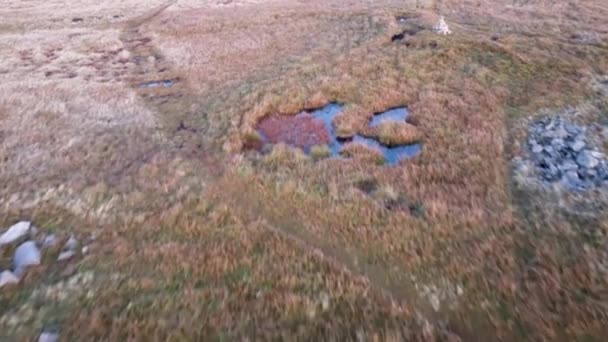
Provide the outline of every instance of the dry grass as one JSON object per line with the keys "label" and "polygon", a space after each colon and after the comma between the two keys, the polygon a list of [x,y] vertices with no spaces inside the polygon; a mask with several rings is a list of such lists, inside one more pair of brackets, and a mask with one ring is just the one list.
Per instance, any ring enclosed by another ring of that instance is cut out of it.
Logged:
{"label": "dry grass", "polygon": [[383,144],[389,146],[409,144],[420,142],[422,138],[422,132],[413,125],[408,123],[390,122],[384,122],[374,127],[368,127],[361,133],[366,136],[375,138]]}
{"label": "dry grass", "polygon": [[[527,118],[548,109],[578,104],[590,108],[586,121],[605,121],[607,104],[597,80],[608,73],[606,6],[599,0],[553,2],[471,1],[362,1],[346,4],[341,1],[229,1],[180,1],[161,12],[155,10],[162,2],[79,2],[66,7],[64,2],[14,2],[2,10],[0,49],[0,147],[0,222],[4,227],[20,218],[32,218],[37,225],[63,233],[101,231],[98,247],[90,255],[71,264],[74,272],[92,271],[91,296],[78,292],[70,300],[38,299],[31,292],[66,278],[48,256],[19,288],[0,292],[2,338],[23,339],[34,336],[44,326],[57,325],[68,340],[148,340],[273,338],[290,339],[450,339],[455,334],[466,340],[601,340],[606,332],[606,216],[601,210],[586,219],[547,205],[547,194],[511,187],[509,159],[521,153]],[[295,113],[331,102],[345,103],[345,111],[333,122],[342,137],[361,131],[374,113],[407,104],[417,131],[384,133],[386,139],[424,136],[423,154],[394,168],[377,165],[378,157],[354,144],[347,148],[355,157],[350,160],[317,160],[279,144],[267,155],[240,150],[258,140],[253,132],[260,119],[276,113]],[[455,35],[440,37],[427,30],[439,14],[445,15]],[[166,79],[177,80],[171,88],[138,89],[140,82]],[[22,323],[11,327],[3,318],[32,310],[32,302],[38,310]],[[408,31],[408,39],[391,42],[392,35]],[[435,295],[440,300],[438,312],[433,308]],[[396,16],[412,18],[400,24]]]}

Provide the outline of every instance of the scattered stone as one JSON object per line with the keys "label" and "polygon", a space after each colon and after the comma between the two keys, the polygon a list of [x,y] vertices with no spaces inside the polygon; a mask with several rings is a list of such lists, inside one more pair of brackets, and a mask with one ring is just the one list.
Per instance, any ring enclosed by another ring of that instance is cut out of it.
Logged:
{"label": "scattered stone", "polygon": [[18,247],[15,252],[13,259],[13,265],[15,270],[15,274],[18,276],[24,271],[26,267],[35,265],[39,265],[41,261],[41,255],[39,250],[37,247],[35,242],[30,240],[25,242]]}
{"label": "scattered stone", "polygon": [[57,241],[56,236],[53,234],[48,234],[50,235],[46,236],[42,242],[42,247],[46,248],[53,247],[56,245]]}
{"label": "scattered stone", "polygon": [[67,250],[69,251],[64,251],[60,253],[57,259],[58,261],[62,261],[67,260],[71,258],[75,255],[75,252],[72,250]]}
{"label": "scattered stone", "polygon": [[15,284],[19,282],[19,278],[12,273],[11,271],[6,270],[1,273],[0,274],[0,288],[6,285],[13,284]]}
{"label": "scattered stone", "polygon": [[64,246],[63,250],[74,250],[77,248],[78,244],[78,242],[76,238],[72,235],[70,237]]}
{"label": "scattered stone", "polygon": [[58,333],[54,332],[42,332],[40,336],[39,337],[38,342],[57,342],[59,338],[59,337]]}
{"label": "scattered stone", "polygon": [[438,312],[440,308],[440,300],[438,295],[434,293],[433,293],[429,296],[429,300],[431,304],[431,305],[436,312]]}
{"label": "scattered stone", "polygon": [[26,221],[22,221],[15,224],[8,229],[5,233],[0,236],[0,246],[12,243],[27,235],[31,226],[31,223]]}

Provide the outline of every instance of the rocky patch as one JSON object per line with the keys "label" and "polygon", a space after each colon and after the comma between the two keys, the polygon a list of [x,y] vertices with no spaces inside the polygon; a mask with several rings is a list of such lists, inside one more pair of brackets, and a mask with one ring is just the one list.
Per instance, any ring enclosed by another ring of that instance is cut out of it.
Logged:
{"label": "rocky patch", "polygon": [[569,190],[580,191],[603,187],[608,187],[608,161],[605,154],[595,147],[588,136],[588,128],[583,126],[572,123],[559,116],[545,118],[532,124],[529,129],[529,137],[527,142],[528,152],[530,159],[526,161],[520,158],[516,162],[516,171],[528,171],[532,167],[537,180],[546,184],[557,183]]}
{"label": "rocky patch", "polygon": [[[18,284],[26,272],[28,268],[36,266],[41,264],[45,254],[51,252],[58,242],[56,235],[51,233],[47,234],[37,228],[28,221],[22,221],[13,225],[0,235],[0,252],[12,252],[12,269],[0,270],[0,288],[13,284]],[[66,241],[57,258],[57,262],[64,262],[78,255],[79,251],[77,250],[79,243],[75,236],[71,235]],[[80,253],[85,254],[88,252],[90,246],[86,245],[81,249]],[[90,243],[94,242],[94,236],[85,242]]]}

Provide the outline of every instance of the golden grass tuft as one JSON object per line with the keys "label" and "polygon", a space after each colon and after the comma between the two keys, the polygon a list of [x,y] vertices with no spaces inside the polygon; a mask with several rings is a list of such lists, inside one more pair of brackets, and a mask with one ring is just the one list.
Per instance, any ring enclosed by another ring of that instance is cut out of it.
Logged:
{"label": "golden grass tuft", "polygon": [[371,118],[371,114],[360,107],[352,105],[349,105],[344,108],[343,112],[336,116],[332,122],[334,126],[337,136],[341,138],[349,138],[360,132],[369,122]]}
{"label": "golden grass tuft", "polygon": [[331,151],[329,147],[326,145],[316,145],[311,148],[310,154],[312,158],[316,161],[321,160],[327,158],[331,155]]}
{"label": "golden grass tuft", "polygon": [[352,142],[352,143],[345,144],[340,152],[340,154],[344,156],[353,158],[359,162],[375,164],[376,165],[380,165],[384,164],[385,160],[384,156],[382,155],[381,151],[363,144],[359,143]]}
{"label": "golden grass tuft", "polygon": [[375,138],[383,144],[389,146],[409,144],[420,142],[423,136],[421,131],[414,125],[404,122],[383,122],[374,127],[369,127],[364,130],[362,134],[369,137]]}

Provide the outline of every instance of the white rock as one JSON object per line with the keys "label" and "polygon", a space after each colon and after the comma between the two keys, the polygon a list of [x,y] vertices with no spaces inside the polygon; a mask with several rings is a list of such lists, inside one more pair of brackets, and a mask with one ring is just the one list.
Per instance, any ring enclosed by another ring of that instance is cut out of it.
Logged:
{"label": "white rock", "polygon": [[439,34],[446,35],[452,34],[451,29],[450,31],[449,27],[445,21],[445,17],[441,16],[439,21],[433,28],[434,31]]}
{"label": "white rock", "polygon": [[59,337],[57,333],[47,332],[43,332],[39,337],[38,342],[57,342]]}
{"label": "white rock", "polygon": [[440,308],[440,301],[439,297],[435,294],[431,294],[429,300],[432,307],[436,312],[438,312]]}
{"label": "white rock", "polygon": [[64,246],[63,250],[75,250],[78,245],[78,242],[74,236],[72,234]]}
{"label": "white rock", "polygon": [[0,246],[4,245],[9,244],[16,241],[28,233],[31,225],[31,223],[27,221],[22,221],[17,223],[12,226],[4,233],[0,237]]}
{"label": "white rock", "polygon": [[28,266],[39,265],[41,261],[41,255],[39,250],[37,247],[35,242],[30,240],[25,242],[19,246],[16,250],[13,258],[13,262],[15,273],[19,276],[24,269]]}
{"label": "white rock", "polygon": [[19,282],[19,278],[12,273],[11,271],[6,270],[1,273],[0,274],[0,287],[2,287],[9,284],[14,284]]}
{"label": "white rock", "polygon": [[66,251],[62,252],[61,252],[58,257],[57,260],[60,261],[66,260],[72,258],[75,254],[75,252],[71,250]]}

